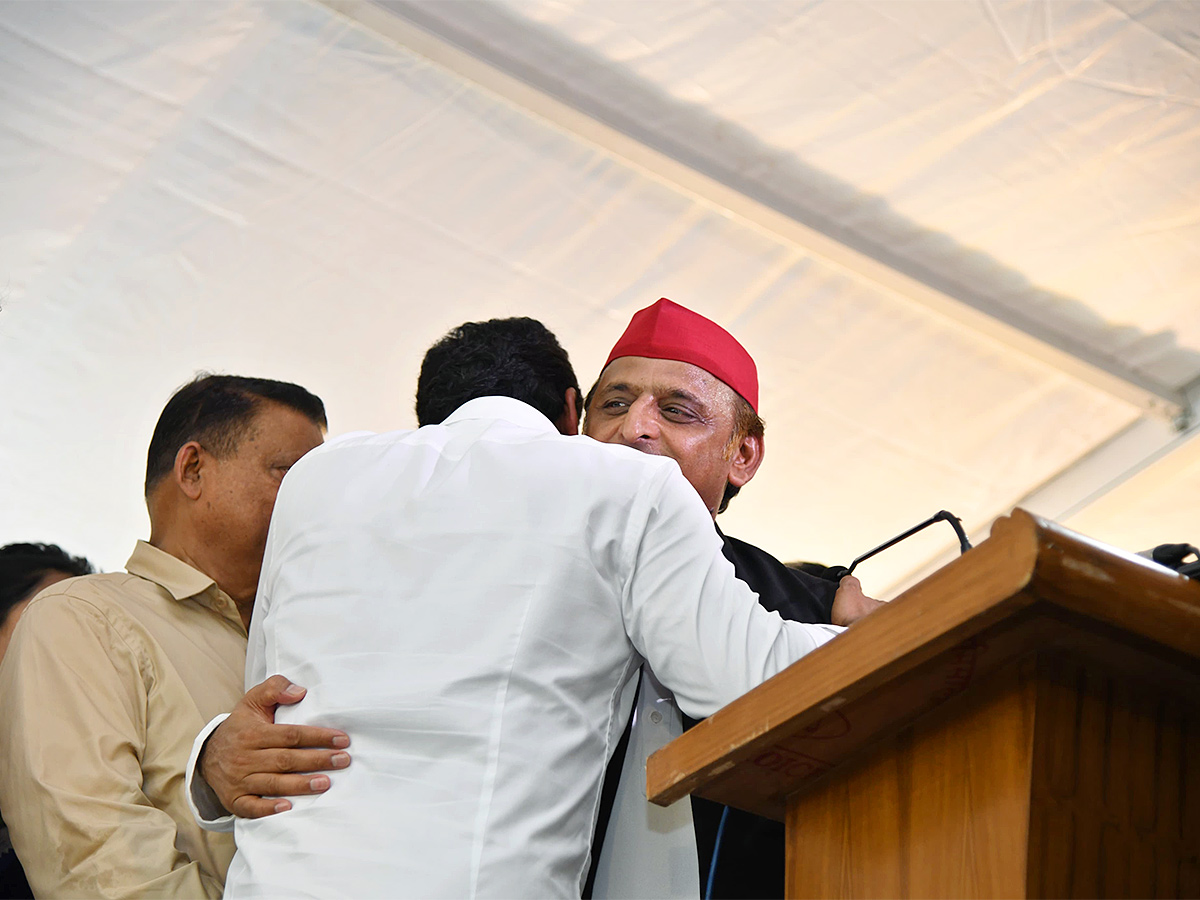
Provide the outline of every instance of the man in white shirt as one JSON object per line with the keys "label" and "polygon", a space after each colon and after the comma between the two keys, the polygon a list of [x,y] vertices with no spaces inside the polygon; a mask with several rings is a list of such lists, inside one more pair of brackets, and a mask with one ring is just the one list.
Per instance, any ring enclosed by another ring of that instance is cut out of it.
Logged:
{"label": "man in white shirt", "polygon": [[672,460],[576,438],[579,389],[565,352],[540,324],[526,319],[465,324],[431,349],[421,370],[417,415],[431,425],[416,431],[342,438],[307,456],[286,477],[276,504],[250,639],[247,686],[276,671],[309,688],[304,702],[278,712],[281,722],[341,728],[354,736],[355,762],[325,794],[297,799],[287,815],[237,821],[238,853],[226,884],[229,896],[580,896],[605,762],[630,713],[629,685],[644,658],[689,715],[706,716],[838,633],[835,627],[786,622],[761,608],[725,558],[704,505]]}

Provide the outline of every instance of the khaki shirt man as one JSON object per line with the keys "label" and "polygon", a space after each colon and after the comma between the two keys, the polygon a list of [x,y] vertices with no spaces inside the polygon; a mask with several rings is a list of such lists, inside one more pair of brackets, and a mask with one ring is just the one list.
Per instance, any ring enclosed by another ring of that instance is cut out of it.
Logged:
{"label": "khaki shirt man", "polygon": [[[118,889],[158,895],[219,897],[234,847],[231,835],[205,832],[195,824],[182,792],[182,777],[195,733],[213,716],[231,709],[241,696],[246,652],[246,631],[233,600],[202,572],[140,540],[123,572],[70,579],[51,586],[32,601],[19,628],[29,628],[28,639],[18,640],[0,668],[0,694],[7,723],[0,731],[0,794],[19,858],[35,891],[78,896],[106,896]],[[54,851],[40,852],[34,841]]]}
{"label": "khaki shirt man", "polygon": [[124,574],[90,575],[53,584],[33,599],[18,624],[0,669],[0,802],[13,846],[36,896],[107,898],[152,897],[220,897],[233,848],[227,837],[203,834],[194,824],[184,796],[184,771],[194,735],[210,717],[232,708],[242,689],[247,634],[272,510],[281,481],[292,464],[324,439],[325,417],[322,401],[297,385],[263,379],[208,374],[179,389],[163,409],[149,446],[145,492],[151,526],[149,542],[139,542]]}

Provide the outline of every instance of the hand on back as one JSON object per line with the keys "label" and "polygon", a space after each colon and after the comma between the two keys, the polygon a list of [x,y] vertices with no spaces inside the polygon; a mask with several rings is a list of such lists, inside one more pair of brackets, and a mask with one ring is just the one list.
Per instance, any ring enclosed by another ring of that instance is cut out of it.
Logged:
{"label": "hand on back", "polygon": [[285,797],[318,794],[329,788],[329,776],[317,773],[344,768],[349,765],[349,736],[335,729],[274,723],[276,707],[300,702],[306,690],[281,675],[274,675],[251,689],[238,703],[227,719],[216,728],[205,743],[199,759],[200,772],[226,810],[244,818],[257,818],[289,810],[292,804]]}

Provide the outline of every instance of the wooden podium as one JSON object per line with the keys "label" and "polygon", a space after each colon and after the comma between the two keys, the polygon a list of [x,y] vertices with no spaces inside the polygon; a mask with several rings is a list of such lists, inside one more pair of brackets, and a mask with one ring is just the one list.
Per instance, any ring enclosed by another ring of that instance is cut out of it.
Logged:
{"label": "wooden podium", "polygon": [[1200,897],[1200,585],[1135,556],[1124,554],[1018,510],[996,522],[988,540],[653,755],[647,766],[649,799],[665,805],[691,793],[787,822],[787,884],[789,897]]}

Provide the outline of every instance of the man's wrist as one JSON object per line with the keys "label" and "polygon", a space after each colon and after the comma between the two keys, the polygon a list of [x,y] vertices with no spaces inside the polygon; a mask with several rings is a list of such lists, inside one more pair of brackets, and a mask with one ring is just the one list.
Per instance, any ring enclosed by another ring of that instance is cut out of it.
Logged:
{"label": "man's wrist", "polygon": [[195,783],[210,793],[218,807],[225,815],[230,813],[220,801],[212,790],[206,765],[207,761],[207,750],[210,742],[219,727],[219,723],[202,741],[197,758]]}
{"label": "man's wrist", "polygon": [[205,778],[201,766],[201,760],[209,739],[218,727],[229,715],[225,714],[212,719],[194,742],[187,769],[185,789],[191,811],[197,823],[207,830],[214,831],[233,831],[234,817],[223,805]]}

